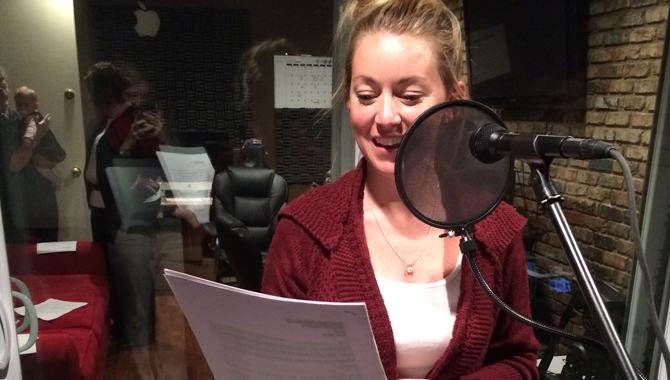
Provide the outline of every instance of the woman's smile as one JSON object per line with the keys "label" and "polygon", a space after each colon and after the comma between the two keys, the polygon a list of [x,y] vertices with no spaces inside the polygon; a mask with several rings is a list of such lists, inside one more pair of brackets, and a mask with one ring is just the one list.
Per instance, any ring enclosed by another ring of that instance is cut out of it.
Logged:
{"label": "woman's smile", "polygon": [[396,149],[399,147],[402,140],[402,136],[398,137],[382,137],[373,139],[373,141],[374,145],[381,148],[390,149]]}

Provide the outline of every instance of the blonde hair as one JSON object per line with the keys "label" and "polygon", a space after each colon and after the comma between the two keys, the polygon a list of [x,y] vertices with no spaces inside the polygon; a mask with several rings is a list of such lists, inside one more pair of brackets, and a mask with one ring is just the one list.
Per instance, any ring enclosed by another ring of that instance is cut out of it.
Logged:
{"label": "blonde hair", "polygon": [[342,49],[336,52],[341,62],[345,62],[338,75],[338,85],[333,97],[335,102],[341,104],[345,102],[350,90],[352,71],[352,59],[358,40],[363,36],[378,32],[387,32],[393,34],[409,34],[415,36],[428,38],[434,46],[434,53],[437,60],[439,73],[445,88],[455,91],[462,97],[466,96],[457,84],[462,64],[461,49],[462,43],[460,25],[458,19],[441,0],[349,0],[341,15],[335,34],[335,45]]}
{"label": "blonde hair", "polygon": [[31,89],[26,86],[20,86],[16,91],[14,95],[14,97],[15,101],[21,98],[27,98],[31,101],[35,103],[38,101],[36,93],[33,89]]}

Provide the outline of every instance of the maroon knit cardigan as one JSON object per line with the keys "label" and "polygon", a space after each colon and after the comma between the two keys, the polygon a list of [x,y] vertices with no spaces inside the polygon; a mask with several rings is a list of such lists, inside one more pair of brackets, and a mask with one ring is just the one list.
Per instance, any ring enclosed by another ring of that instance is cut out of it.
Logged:
{"label": "maroon knit cardigan", "polygon": [[[394,338],[389,318],[374,274],[363,228],[363,189],[365,166],[364,161],[357,169],[345,175],[333,184],[314,189],[292,202],[282,211],[266,262],[262,289],[264,293],[290,298],[336,302],[365,302],[377,346],[387,378],[398,379]],[[445,352],[428,374],[429,379],[539,379],[536,367],[538,343],[531,328],[517,321],[498,309],[479,287],[470,269],[466,267],[462,270],[460,295],[452,340]],[[507,304],[526,316],[530,316],[530,308],[525,258],[520,232],[526,221],[504,202],[489,216],[477,224],[474,236],[478,243],[477,263],[488,284]]]}

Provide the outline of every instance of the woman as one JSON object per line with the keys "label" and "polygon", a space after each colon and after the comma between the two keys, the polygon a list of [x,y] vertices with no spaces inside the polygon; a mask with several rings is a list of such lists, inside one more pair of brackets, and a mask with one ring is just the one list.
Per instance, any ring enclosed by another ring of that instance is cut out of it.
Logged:
{"label": "woman", "polygon": [[[262,292],[284,297],[337,302],[365,302],[384,369],[389,379],[406,378],[435,379],[459,378],[474,379],[537,379],[536,356],[538,345],[531,328],[500,312],[480,289],[470,271],[461,269],[461,256],[458,239],[438,238],[445,232],[425,225],[413,216],[400,199],[394,180],[395,157],[402,137],[417,117],[429,107],[448,100],[466,98],[465,83],[458,81],[461,45],[458,21],[440,0],[349,0],[337,31],[348,47],[345,68],[337,95],[346,101],[357,142],[364,157],[358,167],[331,185],[315,189],[288,205],[282,213],[266,263]],[[478,262],[487,281],[504,300],[521,313],[530,314],[526,267],[520,232],[525,221],[508,205],[503,204],[476,227],[480,251]]]}
{"label": "woman", "polygon": [[153,279],[149,261],[153,256],[152,231],[147,227],[121,229],[122,221],[106,169],[119,164],[121,158],[155,159],[159,144],[165,144],[168,139],[160,120],[156,115],[141,111],[137,106],[136,81],[132,80],[124,70],[109,62],[99,62],[92,67],[85,79],[95,106],[101,118],[98,128],[90,140],[89,158],[85,172],[89,190],[89,203],[91,207],[91,222],[95,239],[106,246],[111,290],[111,312],[114,322],[112,331],[123,347],[144,346],[152,343],[155,338],[154,326],[155,318]]}

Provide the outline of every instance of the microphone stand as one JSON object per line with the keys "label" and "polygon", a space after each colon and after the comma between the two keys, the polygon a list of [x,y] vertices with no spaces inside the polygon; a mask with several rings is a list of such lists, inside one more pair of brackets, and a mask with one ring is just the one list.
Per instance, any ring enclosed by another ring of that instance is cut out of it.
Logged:
{"label": "microphone stand", "polygon": [[621,342],[591,275],[561,207],[560,202],[564,199],[558,193],[548,175],[548,169],[551,159],[544,160],[523,160],[531,167],[531,183],[537,198],[539,208],[546,213],[553,225],[572,268],[585,301],[594,318],[601,337],[611,359],[620,377],[625,380],[633,380],[637,378],[632,362]]}

